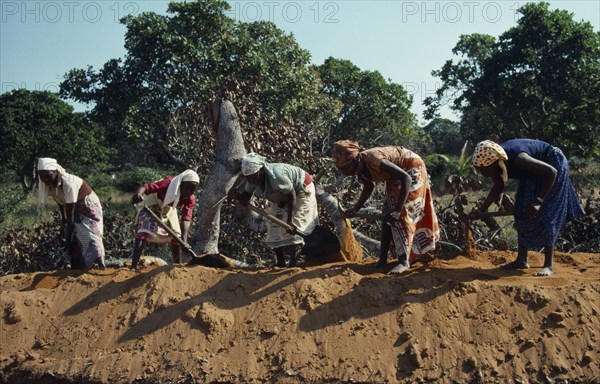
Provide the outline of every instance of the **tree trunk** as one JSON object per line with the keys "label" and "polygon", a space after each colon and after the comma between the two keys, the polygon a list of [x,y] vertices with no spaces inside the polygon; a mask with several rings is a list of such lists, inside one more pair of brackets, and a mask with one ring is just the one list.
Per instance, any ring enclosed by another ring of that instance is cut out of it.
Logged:
{"label": "tree trunk", "polygon": [[[240,169],[240,160],[247,152],[244,145],[241,129],[236,111],[231,101],[224,100],[211,106],[213,125],[217,130],[216,156],[212,170],[204,184],[200,193],[197,205],[197,212],[198,216],[196,234],[198,240],[193,250],[200,255],[219,253],[218,247],[220,224],[220,211],[222,200],[235,183],[239,175]],[[317,201],[327,212],[335,224],[338,234],[344,233],[346,224],[339,208],[337,199],[317,186]],[[263,219],[243,208],[241,213],[236,211],[236,215],[244,225],[252,230],[263,233],[267,230]],[[353,230],[356,238],[364,248],[371,252],[378,252],[380,246],[379,242]]]}
{"label": "tree trunk", "polygon": [[238,176],[240,169],[240,160],[247,152],[244,145],[239,119],[234,106],[230,101],[223,100],[212,105],[213,117],[214,125],[217,129],[216,156],[212,170],[205,183],[199,196],[197,207],[198,225],[196,232],[198,241],[194,248],[195,252],[199,254],[214,254],[219,253],[218,247],[220,224],[220,216],[221,200],[233,186]]}

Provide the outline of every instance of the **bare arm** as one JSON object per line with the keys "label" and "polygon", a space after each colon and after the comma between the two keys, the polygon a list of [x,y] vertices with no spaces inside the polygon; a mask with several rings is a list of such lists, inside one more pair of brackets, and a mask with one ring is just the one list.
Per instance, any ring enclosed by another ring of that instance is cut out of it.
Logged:
{"label": "bare arm", "polygon": [[515,159],[514,163],[516,167],[526,170],[541,178],[542,180],[538,197],[544,200],[552,188],[556,179],[557,171],[554,167],[546,163],[531,157],[525,153],[520,153]]}
{"label": "bare arm", "polygon": [[65,233],[66,247],[70,246],[72,240],[74,229],[74,219],[75,203],[68,203],[63,206],[64,211]]}
{"label": "bare arm", "polygon": [[191,223],[190,221],[183,221],[181,222],[182,232],[182,240],[187,243],[187,240]]}
{"label": "bare arm", "polygon": [[393,179],[399,181],[400,191],[396,207],[396,211],[400,212],[403,208],[408,196],[412,182],[411,176],[401,168],[388,160],[382,160],[378,168],[383,172],[387,174]]}
{"label": "bare arm", "polygon": [[144,186],[140,186],[137,191],[132,197],[132,204],[136,204],[142,201],[143,199],[143,195],[146,191],[146,189]]}
{"label": "bare arm", "polygon": [[499,199],[501,193],[504,191],[506,184],[500,174],[495,174],[491,176],[493,185],[484,201],[477,210],[481,212],[486,212],[491,204]]}
{"label": "bare arm", "polygon": [[66,220],[65,211],[65,207],[62,205],[57,203],[61,217],[61,221],[62,225],[66,225],[67,221]]}
{"label": "bare arm", "polygon": [[357,201],[352,208],[349,209],[348,212],[356,212],[361,209],[366,201],[371,195],[374,189],[374,183],[371,181],[363,177],[360,177],[359,180],[363,186],[363,188]]}
{"label": "bare arm", "polygon": [[557,171],[554,167],[546,163],[533,158],[524,153],[520,153],[515,159],[515,166],[528,171],[541,178],[541,183],[539,191],[535,201],[524,207],[523,211],[528,218],[532,219],[537,215],[544,200],[552,188],[556,179]]}
{"label": "bare arm", "polygon": [[243,190],[240,192],[234,191],[230,193],[230,196],[234,199],[239,201],[241,205],[247,206],[249,203],[254,193]]}
{"label": "bare arm", "polygon": [[293,212],[294,213],[295,212],[297,204],[297,198],[296,191],[292,188],[290,193],[288,194],[287,195],[287,199],[288,215],[287,220],[288,224],[292,225]]}

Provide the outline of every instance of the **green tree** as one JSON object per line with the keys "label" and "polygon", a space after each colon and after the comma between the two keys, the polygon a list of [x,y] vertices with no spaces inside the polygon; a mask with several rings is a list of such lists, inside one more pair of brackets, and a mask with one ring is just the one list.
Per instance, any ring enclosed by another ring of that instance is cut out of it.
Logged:
{"label": "green tree", "polygon": [[83,113],[75,113],[72,106],[59,99],[57,95],[49,92],[32,91],[19,89],[0,95],[0,136],[5,144],[0,154],[0,162],[2,171],[16,174],[21,177],[32,174],[35,158],[43,156],[56,158],[63,165],[74,170],[80,170],[84,168],[96,168],[106,162],[110,152],[105,143],[102,129],[84,117]]}
{"label": "green tree", "polygon": [[466,133],[476,140],[486,137],[500,140],[518,137],[527,137],[541,139],[584,154],[600,152],[600,35],[589,22],[578,22],[573,19],[573,14],[563,10],[550,10],[547,2],[525,4],[519,10],[521,16],[516,26],[503,33],[498,39],[488,35],[474,34],[461,36],[452,53],[460,57],[458,61],[448,60],[442,68],[432,73],[441,78],[443,84],[435,96],[426,99],[426,118],[433,118],[442,104],[451,103],[451,107],[463,113],[462,125]]}
{"label": "green tree", "polygon": [[378,71],[364,71],[349,61],[329,57],[323,64],[316,67],[323,83],[323,93],[332,97],[341,103],[340,117],[328,126],[332,141],[343,139],[351,139],[359,141],[365,145],[388,144],[396,143],[403,145],[410,145],[411,141],[417,139],[419,130],[414,114],[410,112],[412,98],[401,85],[385,80]]}
{"label": "green tree", "polygon": [[61,95],[78,101],[95,103],[90,115],[93,119],[107,127],[110,141],[116,145],[130,145],[133,141],[140,150],[161,147],[173,158],[189,166],[209,167],[214,149],[214,130],[207,116],[207,104],[215,100],[226,99],[234,101],[243,126],[247,141],[251,149],[259,150],[271,157],[279,147],[286,158],[309,146],[305,140],[317,137],[325,122],[335,117],[335,104],[319,93],[320,82],[315,72],[309,67],[310,56],[308,51],[300,48],[292,35],[288,35],[269,22],[240,23],[227,16],[228,3],[221,0],[200,0],[191,2],[170,3],[165,16],[150,12],[122,19],[127,29],[125,40],[126,57],[107,62],[97,73],[92,68],[70,70],[61,86]]}
{"label": "green tree", "polygon": [[460,124],[451,120],[442,118],[435,118],[423,128],[424,132],[427,134],[429,141],[427,151],[432,153],[443,154],[458,156],[466,139],[462,135]]}
{"label": "green tree", "polygon": [[129,73],[123,68],[121,59],[111,59],[96,73],[89,65],[86,69],[74,69],[69,72],[61,85],[60,96],[94,106],[87,114],[88,118],[103,127],[107,141],[119,154],[127,159],[140,154],[132,148],[131,140],[124,140],[143,135],[143,131],[133,129],[127,132],[127,116],[136,109],[132,106],[142,98],[141,90],[134,86],[136,81],[134,73]]}

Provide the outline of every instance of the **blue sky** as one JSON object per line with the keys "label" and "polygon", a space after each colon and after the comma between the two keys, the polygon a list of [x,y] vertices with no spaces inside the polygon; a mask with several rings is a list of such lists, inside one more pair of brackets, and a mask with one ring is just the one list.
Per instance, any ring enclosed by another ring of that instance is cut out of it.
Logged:
{"label": "blue sky", "polygon": [[[517,8],[524,5],[525,1],[334,1],[280,1],[276,0],[252,1],[231,1],[230,16],[241,21],[269,20],[287,32],[292,32],[301,46],[311,52],[313,63],[320,64],[329,56],[350,60],[362,69],[379,71],[384,77],[403,85],[414,98],[412,110],[422,123],[422,100],[440,86],[439,79],[431,77],[431,70],[440,68],[447,59],[451,58],[451,51],[461,34],[484,33],[497,36],[515,24]],[[125,29],[118,21],[121,16],[149,11],[165,14],[168,2],[160,0],[134,1],[99,0],[0,0],[0,94],[16,88],[57,91],[64,74],[72,68],[99,67],[112,58],[122,57],[125,53],[123,46]],[[589,21],[596,30],[600,30],[600,1],[596,0],[550,1],[552,8],[566,9],[574,14],[575,19]],[[452,112],[446,109],[442,116],[457,119]],[[77,111],[86,110],[84,105],[74,104]]]}

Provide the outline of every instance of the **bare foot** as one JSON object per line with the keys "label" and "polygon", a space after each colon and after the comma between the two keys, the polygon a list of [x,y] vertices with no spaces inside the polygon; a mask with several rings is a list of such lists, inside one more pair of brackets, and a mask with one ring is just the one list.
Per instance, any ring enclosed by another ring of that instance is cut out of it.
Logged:
{"label": "bare foot", "polygon": [[401,262],[403,263],[399,263],[393,268],[387,273],[389,274],[400,274],[406,271],[410,268],[410,266],[408,262]]}
{"label": "bare foot", "polygon": [[509,263],[501,266],[500,268],[506,270],[522,269],[526,269],[529,268],[529,264],[526,262],[520,260],[516,260],[514,261]]}
{"label": "bare foot", "polygon": [[554,274],[553,268],[551,267],[545,267],[538,271],[539,272],[534,273],[534,276],[542,277],[546,276],[550,276]]}
{"label": "bare foot", "polygon": [[383,267],[387,265],[387,259],[382,259],[380,258],[376,264],[375,267]]}

